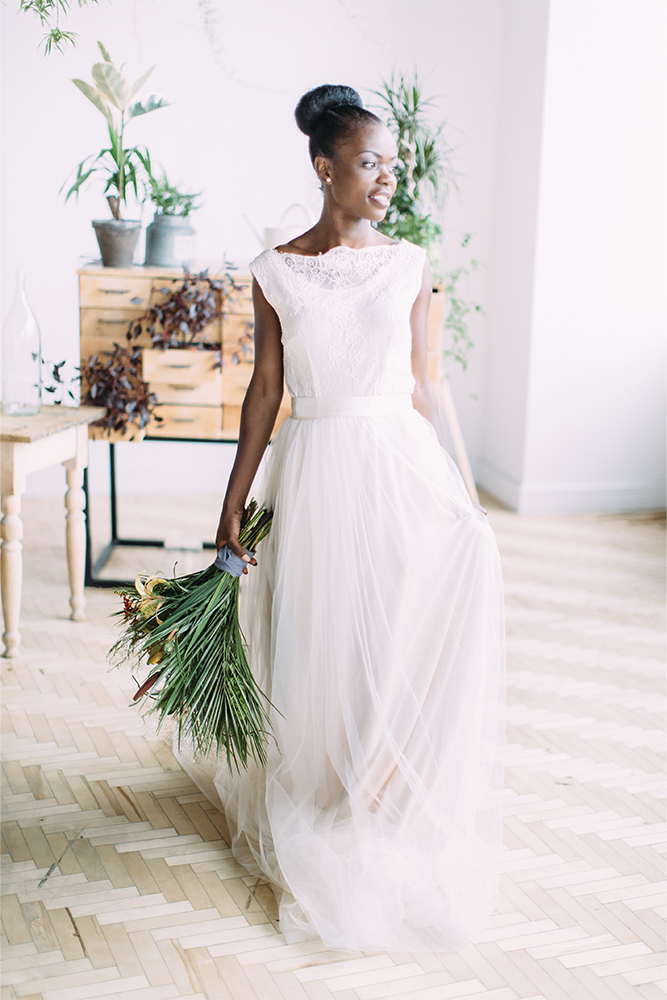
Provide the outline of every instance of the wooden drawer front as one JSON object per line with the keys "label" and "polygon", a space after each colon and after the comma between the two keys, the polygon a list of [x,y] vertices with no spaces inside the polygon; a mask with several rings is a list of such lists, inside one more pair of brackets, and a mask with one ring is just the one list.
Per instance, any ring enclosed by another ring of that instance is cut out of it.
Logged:
{"label": "wooden drawer front", "polygon": [[153,349],[143,351],[143,377],[147,382],[175,385],[195,386],[205,382],[215,382],[220,379],[219,358],[217,351],[184,350],[177,349],[164,351]]}
{"label": "wooden drawer front", "polygon": [[241,286],[241,291],[232,293],[231,297],[225,302],[225,313],[248,313],[252,315],[253,311],[252,288],[252,277],[242,276],[243,277],[235,276],[234,280],[236,284]]}
{"label": "wooden drawer front", "polygon": [[251,316],[241,315],[223,317],[222,339],[223,359],[223,368],[226,374],[233,374],[235,370],[252,369],[254,362],[253,322]]}
{"label": "wooden drawer front", "polygon": [[128,306],[144,312],[149,308],[152,282],[150,278],[140,277],[126,277],[110,275],[94,275],[89,274],[80,276],[80,306],[85,307],[98,307],[115,309]]}
{"label": "wooden drawer front", "polygon": [[439,352],[442,350],[444,315],[445,303],[446,297],[443,291],[433,292],[430,303],[428,317],[428,349]]}
{"label": "wooden drawer front", "polygon": [[198,384],[189,384],[149,382],[149,389],[156,394],[160,403],[181,405],[186,404],[217,406],[222,406],[222,377],[218,371],[216,380],[202,382]]}
{"label": "wooden drawer front", "polygon": [[117,339],[112,337],[86,337],[81,339],[80,345],[81,357],[81,361],[87,361],[91,356],[96,355],[102,360],[109,360],[104,356],[114,351],[114,343],[118,343],[122,347],[129,346],[123,336]]}
{"label": "wooden drawer front", "polygon": [[[229,406],[225,405],[223,408],[222,431],[222,437],[236,440],[239,436],[241,413],[241,406]],[[284,400],[275,422],[271,437],[273,437],[286,418],[291,415],[291,404],[285,406]]]}
{"label": "wooden drawer front", "polygon": [[222,377],[222,397],[223,405],[228,406],[242,406],[248,386],[252,375],[252,371],[248,371],[237,374],[229,375],[225,373]]}
{"label": "wooden drawer front", "polygon": [[187,438],[218,439],[222,437],[222,407],[163,405],[158,408],[157,413],[162,418],[162,422],[152,421],[148,429],[148,435],[158,437],[178,437]]}
{"label": "wooden drawer front", "polygon": [[[80,316],[81,339],[92,337],[103,338],[110,342],[126,343],[126,335],[132,323],[142,315],[140,311],[127,309],[105,309],[81,309]],[[142,346],[150,346],[150,339],[147,334],[143,333],[137,342]]]}

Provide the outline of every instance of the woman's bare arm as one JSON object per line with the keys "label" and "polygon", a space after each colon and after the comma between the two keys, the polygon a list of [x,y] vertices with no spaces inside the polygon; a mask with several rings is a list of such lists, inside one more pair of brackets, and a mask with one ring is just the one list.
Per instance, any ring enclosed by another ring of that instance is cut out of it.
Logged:
{"label": "woman's bare arm", "polygon": [[428,373],[428,313],[432,290],[432,276],[430,266],[427,259],[424,266],[421,288],[412,308],[410,319],[412,334],[412,346],[411,361],[415,387],[412,395],[413,407],[432,424],[438,436],[440,443],[444,444],[435,392]]}
{"label": "woman's bare arm", "polygon": [[243,403],[238,446],[224,501],[216,538],[216,546],[219,550],[226,542],[237,556],[244,557],[246,553],[238,541],[240,522],[249,491],[272,432],[283,395],[283,360],[280,323],[276,312],[267,301],[257,281],[253,279],[252,293],[255,318],[254,331],[254,371]]}

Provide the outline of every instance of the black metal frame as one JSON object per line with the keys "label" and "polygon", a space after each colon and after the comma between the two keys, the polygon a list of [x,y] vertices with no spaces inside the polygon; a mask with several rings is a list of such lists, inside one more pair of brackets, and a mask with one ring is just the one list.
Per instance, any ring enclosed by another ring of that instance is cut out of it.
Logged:
{"label": "black metal frame", "polygon": [[[90,498],[88,484],[88,468],[84,470],[85,518],[86,538],[85,576],[84,583],[85,587],[115,588],[131,585],[133,581],[111,579],[99,577],[98,573],[104,568],[115,548],[122,546],[165,548],[164,540],[148,539],[123,538],[118,535],[118,513],[117,508],[115,444],[109,441],[109,490],[111,538],[94,563],[92,556],[92,542]],[[214,439],[158,437],[145,437],[143,441],[165,441],[183,443],[236,444],[237,439]],[[210,542],[203,542],[203,549],[215,549],[214,544]]]}

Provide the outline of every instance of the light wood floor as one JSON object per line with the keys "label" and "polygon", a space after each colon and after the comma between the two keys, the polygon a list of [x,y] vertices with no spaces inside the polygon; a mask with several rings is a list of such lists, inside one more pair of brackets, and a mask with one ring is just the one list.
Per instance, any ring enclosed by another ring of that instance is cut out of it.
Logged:
{"label": "light wood floor", "polygon": [[[497,509],[489,511],[502,549],[506,580],[509,652],[509,722],[504,875],[499,909],[477,940],[453,954],[346,954],[325,952],[319,941],[289,947],[277,931],[275,903],[268,887],[247,876],[229,855],[224,821],[183,774],[165,743],[151,738],[130,699],[135,687],[130,675],[108,669],[104,657],[112,639],[108,617],[118,599],[104,590],[88,591],[88,623],[68,622],[62,518],[58,500],[25,502],[24,654],[17,661],[2,660],[4,740],[3,908],[4,1000],[165,1000],[181,996],[210,1000],[455,1000],[592,1000],[665,999],[663,961],[665,912],[663,737],[662,524],[653,516],[519,517]],[[160,532],[160,520],[201,538],[214,529],[217,499],[123,500],[120,522],[124,533]],[[112,569],[119,574],[178,564],[181,573],[209,558],[170,551],[121,550]],[[99,501],[97,528],[105,526]]]}

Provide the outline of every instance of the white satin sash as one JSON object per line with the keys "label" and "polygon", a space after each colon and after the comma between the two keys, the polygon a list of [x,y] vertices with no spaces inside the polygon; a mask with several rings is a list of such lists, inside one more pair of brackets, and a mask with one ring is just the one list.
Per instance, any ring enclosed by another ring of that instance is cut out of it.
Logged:
{"label": "white satin sash", "polygon": [[413,410],[412,397],[408,394],[379,396],[319,397],[291,397],[291,414],[294,419],[305,419],[338,416],[370,416],[403,414]]}

